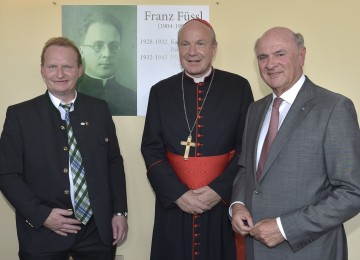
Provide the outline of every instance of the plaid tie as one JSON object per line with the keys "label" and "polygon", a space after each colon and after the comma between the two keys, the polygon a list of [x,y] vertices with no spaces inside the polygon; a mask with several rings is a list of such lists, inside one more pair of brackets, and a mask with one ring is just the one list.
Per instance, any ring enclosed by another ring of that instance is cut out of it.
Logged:
{"label": "plaid tie", "polygon": [[74,194],[75,213],[75,217],[85,225],[89,220],[92,215],[92,211],[88,194],[86,181],[84,167],[82,163],[82,158],[79,150],[77,144],[70,122],[69,112],[73,104],[74,103],[66,104],[61,103],[60,105],[66,110],[65,119],[67,126],[69,152],[70,166],[73,177],[73,181],[75,193]]}

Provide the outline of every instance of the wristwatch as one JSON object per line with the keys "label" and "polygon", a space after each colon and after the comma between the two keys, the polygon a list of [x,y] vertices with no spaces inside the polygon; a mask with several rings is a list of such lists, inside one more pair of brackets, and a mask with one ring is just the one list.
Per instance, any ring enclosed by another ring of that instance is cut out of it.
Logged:
{"label": "wristwatch", "polygon": [[122,216],[126,218],[127,218],[128,214],[128,212],[124,212],[120,213],[113,213],[113,216]]}

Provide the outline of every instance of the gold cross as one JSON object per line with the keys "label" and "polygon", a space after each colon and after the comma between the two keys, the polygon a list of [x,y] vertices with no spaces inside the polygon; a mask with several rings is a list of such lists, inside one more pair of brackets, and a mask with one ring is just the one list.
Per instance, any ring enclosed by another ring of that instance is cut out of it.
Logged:
{"label": "gold cross", "polygon": [[191,143],[192,137],[190,134],[187,139],[187,141],[181,141],[180,144],[185,146],[184,159],[184,160],[188,160],[189,153],[191,145],[193,147],[197,146],[196,145],[196,143],[192,142]]}

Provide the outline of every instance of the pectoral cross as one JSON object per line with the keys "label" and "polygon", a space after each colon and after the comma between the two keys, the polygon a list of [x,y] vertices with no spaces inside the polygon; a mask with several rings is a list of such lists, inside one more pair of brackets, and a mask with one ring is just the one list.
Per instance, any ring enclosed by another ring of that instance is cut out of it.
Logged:
{"label": "pectoral cross", "polygon": [[184,159],[184,160],[188,160],[189,152],[190,152],[190,148],[191,146],[194,147],[196,146],[196,143],[190,141],[192,141],[192,137],[190,134],[187,139],[187,141],[181,141],[180,144],[185,146]]}

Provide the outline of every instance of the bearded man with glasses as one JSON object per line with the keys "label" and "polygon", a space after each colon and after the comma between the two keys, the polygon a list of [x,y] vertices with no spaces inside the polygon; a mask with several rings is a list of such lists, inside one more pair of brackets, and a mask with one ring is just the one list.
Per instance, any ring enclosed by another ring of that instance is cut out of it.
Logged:
{"label": "bearded man with glasses", "polygon": [[81,42],[79,46],[85,67],[85,72],[83,76],[79,81],[77,87],[78,91],[95,97],[100,98],[106,101],[113,116],[122,115],[136,115],[136,93],[130,89],[123,86],[116,80],[115,75],[117,64],[120,58],[119,54],[121,47],[121,42],[122,32],[121,25],[117,18],[109,13],[99,13],[95,12],[84,16],[83,23],[80,28],[80,38]]}

